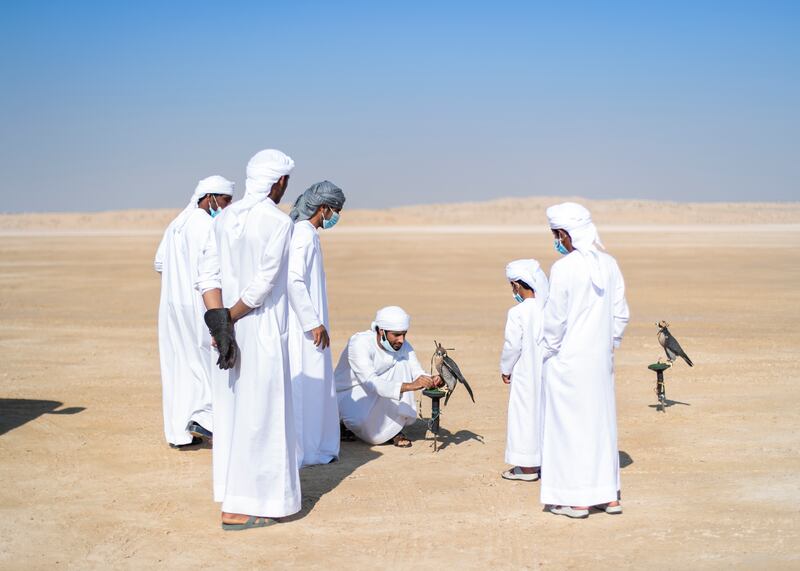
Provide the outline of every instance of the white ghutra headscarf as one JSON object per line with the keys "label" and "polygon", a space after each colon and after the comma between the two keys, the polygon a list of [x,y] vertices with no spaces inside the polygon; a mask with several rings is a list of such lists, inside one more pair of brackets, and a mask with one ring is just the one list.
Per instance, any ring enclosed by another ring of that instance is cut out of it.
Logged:
{"label": "white ghutra headscarf", "polygon": [[181,213],[176,218],[173,228],[176,233],[180,232],[188,221],[189,217],[198,207],[198,203],[206,194],[221,194],[231,196],[233,195],[234,183],[218,175],[213,175],[199,181],[191,198],[189,203]]}
{"label": "white ghutra headscarf", "polygon": [[569,233],[574,248],[583,255],[590,268],[591,280],[595,287],[601,290],[605,290],[606,280],[602,274],[599,257],[599,249],[606,250],[601,241],[596,227],[593,223],[590,212],[580,204],[570,202],[566,202],[547,208],[546,213],[551,230],[562,229]]}
{"label": "white ghutra headscarf", "polygon": [[235,235],[240,237],[244,230],[249,212],[253,206],[265,200],[274,184],[283,176],[290,174],[294,168],[295,164],[291,158],[278,150],[267,149],[259,152],[251,158],[247,165],[245,191],[243,199],[226,208],[226,216],[235,216],[235,222],[233,226]]}
{"label": "white ghutra headscarf", "polygon": [[535,300],[538,306],[543,309],[548,297],[549,289],[549,285],[548,280],[538,261],[534,259],[521,259],[510,262],[506,267],[506,277],[509,282],[521,280],[535,291]]}
{"label": "white ghutra headscarf", "polygon": [[410,316],[401,308],[397,306],[387,306],[377,311],[375,319],[370,326],[373,331],[377,327],[386,331],[398,332],[408,330],[410,325]]}

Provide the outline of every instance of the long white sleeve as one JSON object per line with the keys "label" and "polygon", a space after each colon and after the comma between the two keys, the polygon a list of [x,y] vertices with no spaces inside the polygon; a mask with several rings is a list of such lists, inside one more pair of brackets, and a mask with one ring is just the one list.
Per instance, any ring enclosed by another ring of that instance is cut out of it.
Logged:
{"label": "long white sleeve", "polygon": [[557,263],[551,268],[549,295],[544,310],[543,339],[545,350],[545,358],[555,355],[560,351],[562,342],[565,334],[569,305],[569,299],[567,281],[564,270]]}
{"label": "long white sleeve", "polygon": [[265,249],[258,263],[258,269],[255,275],[240,294],[240,298],[244,304],[252,308],[260,307],[275,285],[281,270],[281,265],[287,257],[293,225],[287,217],[286,222],[275,228]]}
{"label": "long white sleeve", "polygon": [[362,385],[375,391],[379,396],[392,399],[399,400],[401,393],[400,391],[403,381],[402,379],[390,380],[377,374],[369,346],[365,343],[363,339],[351,338],[348,347],[348,359],[350,367],[355,377]]}
{"label": "long white sleeve", "polygon": [[217,248],[215,229],[208,232],[206,241],[201,250],[198,260],[197,276],[195,283],[195,287],[201,294],[213,289],[221,289],[221,275],[219,258]]}
{"label": "long white sleeve", "polygon": [[614,348],[618,348],[621,343],[624,331],[628,323],[630,315],[629,308],[625,296],[625,286],[624,279],[619,269],[615,264],[617,279],[617,286],[614,293],[613,313],[613,344]]}
{"label": "long white sleeve", "polygon": [[164,234],[160,243],[157,250],[154,261],[154,267],[155,271],[161,273],[163,270],[163,264],[165,253],[167,234],[170,230],[169,226]]}
{"label": "long white sleeve", "polygon": [[523,328],[521,317],[517,311],[512,308],[508,312],[500,363],[501,374],[506,375],[510,375],[522,352]]}
{"label": "long white sleeve", "polygon": [[291,307],[297,316],[303,331],[308,332],[322,325],[322,320],[313,304],[308,287],[308,274],[314,247],[314,240],[308,240],[300,232],[296,232],[292,238],[289,255],[288,278],[288,294]]}

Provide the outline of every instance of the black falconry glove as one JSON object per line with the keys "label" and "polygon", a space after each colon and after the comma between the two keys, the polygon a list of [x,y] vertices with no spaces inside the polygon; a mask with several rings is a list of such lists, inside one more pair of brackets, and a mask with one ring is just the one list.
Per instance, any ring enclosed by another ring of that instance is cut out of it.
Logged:
{"label": "black falconry glove", "polygon": [[210,333],[216,343],[219,356],[217,363],[220,369],[225,370],[233,368],[236,364],[240,351],[235,339],[235,335],[233,323],[229,308],[209,309],[204,315],[205,322],[209,328]]}

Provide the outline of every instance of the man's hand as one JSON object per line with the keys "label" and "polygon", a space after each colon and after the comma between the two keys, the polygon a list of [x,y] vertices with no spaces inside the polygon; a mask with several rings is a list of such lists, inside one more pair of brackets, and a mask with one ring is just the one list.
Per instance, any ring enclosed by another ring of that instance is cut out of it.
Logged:
{"label": "man's hand", "polygon": [[314,345],[323,350],[330,345],[330,341],[328,333],[324,325],[320,325],[310,331],[313,337]]}
{"label": "man's hand", "polygon": [[432,378],[434,382],[434,387],[439,387],[445,384],[444,383],[444,382],[439,374],[432,377]]}
{"label": "man's hand", "polygon": [[510,384],[511,382],[511,375],[507,375],[503,374],[501,376],[502,381],[506,384]]}
{"label": "man's hand", "polygon": [[415,391],[423,389],[428,389],[436,387],[441,381],[441,380],[438,376],[432,377],[425,375],[421,375],[411,383],[402,383],[400,390],[401,394],[408,391]]}
{"label": "man's hand", "polygon": [[433,388],[437,386],[437,382],[431,377],[426,375],[422,375],[413,382],[418,387],[414,390],[425,389],[429,389]]}

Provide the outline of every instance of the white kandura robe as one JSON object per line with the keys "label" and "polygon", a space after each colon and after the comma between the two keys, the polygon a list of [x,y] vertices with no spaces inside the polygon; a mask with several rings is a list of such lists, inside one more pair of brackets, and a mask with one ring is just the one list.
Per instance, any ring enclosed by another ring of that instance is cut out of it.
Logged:
{"label": "white kandura robe", "polygon": [[338,458],[340,445],[339,419],[330,346],[322,350],[315,346],[311,330],[323,324],[329,332],[326,280],[319,235],[316,228],[306,219],[295,224],[290,247],[288,275],[288,291],[290,303],[289,336],[289,356],[295,424],[298,448],[298,464],[302,466],[328,463]]}
{"label": "white kandura robe", "polygon": [[543,330],[543,314],[539,303],[533,298],[529,298],[509,309],[505,331],[505,339],[501,355],[500,368],[502,374],[511,375],[511,381],[508,410],[507,441],[504,460],[511,465],[526,467],[536,467],[541,465],[541,442],[543,415],[542,366],[544,351],[542,342]]}
{"label": "white kandura robe", "polygon": [[375,330],[367,330],[353,335],[342,353],[335,371],[335,377],[340,417],[345,426],[361,439],[372,444],[382,444],[394,437],[405,427],[414,423],[417,415],[413,391],[400,392],[402,383],[411,383],[420,376],[429,374],[422,368],[411,345],[406,341],[397,353],[391,353],[378,346]]}
{"label": "white kandura robe", "polygon": [[545,345],[544,386],[545,405],[542,455],[541,502],[550,505],[591,506],[616,500],[620,487],[614,376],[613,352],[620,342],[629,317],[623,277],[614,258],[603,252],[599,253],[599,269],[605,288],[599,291],[592,283],[589,266],[581,252],[573,251],[556,262],[551,269],[549,295],[544,312],[544,341]]}
{"label": "white kandura robe", "polygon": [[287,285],[288,253],[294,223],[267,197],[242,212],[227,207],[217,218],[214,231],[201,258],[197,288],[203,291],[221,287],[224,307],[230,307],[239,299],[254,309],[235,324],[236,339],[241,351],[240,363],[233,370],[223,371],[214,364],[212,378],[215,427],[213,454],[214,500],[222,503],[222,511],[272,517],[286,516],[301,510],[301,493],[296,452],[287,345],[288,337],[288,308]]}
{"label": "white kandura robe", "polygon": [[199,255],[209,236],[214,221],[202,207],[187,213],[183,213],[168,226],[159,245],[154,262],[155,270],[161,273],[161,291],[158,319],[159,347],[162,382],[162,399],[165,437],[169,443],[178,445],[191,443],[193,437],[187,430],[188,423],[193,420],[213,432],[210,375],[211,346],[209,333],[203,319],[205,308],[201,294],[194,289]]}

